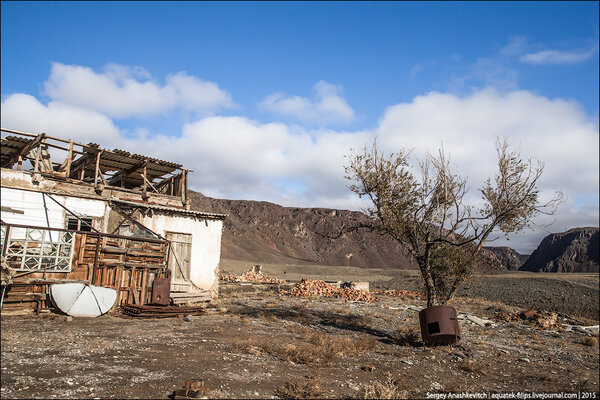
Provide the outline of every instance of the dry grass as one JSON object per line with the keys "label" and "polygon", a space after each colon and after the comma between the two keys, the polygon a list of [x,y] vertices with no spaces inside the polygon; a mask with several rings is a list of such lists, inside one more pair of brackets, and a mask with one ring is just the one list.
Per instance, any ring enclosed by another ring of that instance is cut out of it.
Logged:
{"label": "dry grass", "polygon": [[482,365],[472,360],[464,360],[458,363],[458,368],[464,371],[473,374],[484,375],[488,374],[487,373]]}
{"label": "dry grass", "polygon": [[418,330],[413,327],[407,326],[403,326],[391,335],[395,344],[403,346],[416,346],[421,342],[421,338]]}
{"label": "dry grass", "polygon": [[279,320],[278,316],[272,313],[268,312],[260,312],[254,315],[254,317],[258,320],[268,325],[270,325],[275,322],[279,321]]}
{"label": "dry grass", "polygon": [[581,340],[581,344],[588,346],[597,346],[598,344],[599,343],[597,338],[595,337],[591,337],[587,336],[589,337],[585,337]]}
{"label": "dry grass", "polygon": [[389,372],[383,382],[375,381],[369,383],[365,389],[363,396],[364,399],[408,399],[408,384],[395,378],[394,379]]}
{"label": "dry grass", "polygon": [[239,342],[236,347],[245,352],[251,354],[267,353],[284,361],[289,361],[300,364],[328,364],[337,358],[341,358],[355,356],[364,352],[374,349],[378,342],[374,338],[364,337],[352,338],[336,335],[331,335],[308,328],[300,326],[288,327],[289,331],[299,336],[299,340],[293,340],[287,343],[275,343],[267,338],[251,339]]}
{"label": "dry grass", "polygon": [[250,323],[250,320],[248,316],[244,315],[239,315],[239,318],[240,322],[245,323],[245,324]]}
{"label": "dry grass", "polygon": [[317,371],[304,377],[304,379],[288,382],[284,385],[276,389],[275,394],[279,397],[285,399],[316,399],[324,397],[324,391],[322,387],[319,371]]}
{"label": "dry grass", "polygon": [[384,314],[375,314],[374,317],[382,320],[386,322],[392,322],[398,319],[398,317],[394,315]]}

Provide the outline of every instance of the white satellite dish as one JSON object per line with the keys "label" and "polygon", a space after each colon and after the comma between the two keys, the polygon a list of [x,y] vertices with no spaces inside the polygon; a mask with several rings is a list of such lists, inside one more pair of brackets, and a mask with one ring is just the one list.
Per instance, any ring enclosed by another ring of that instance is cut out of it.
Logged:
{"label": "white satellite dish", "polygon": [[83,283],[65,283],[63,284],[54,284],[50,286],[51,299],[58,309],[71,316],[78,317],[96,317],[106,313],[111,309],[116,300],[116,291],[113,289],[95,286]]}

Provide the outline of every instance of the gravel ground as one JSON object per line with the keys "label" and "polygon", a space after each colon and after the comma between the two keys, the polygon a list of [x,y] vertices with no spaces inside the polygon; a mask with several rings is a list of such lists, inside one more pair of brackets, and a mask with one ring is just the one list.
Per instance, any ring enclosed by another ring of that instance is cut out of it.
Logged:
{"label": "gravel ground", "polygon": [[[203,380],[210,389],[209,398],[383,398],[397,396],[423,398],[429,393],[466,392],[507,393],[521,391],[578,393],[584,391],[596,396],[599,390],[597,373],[599,365],[597,339],[579,333],[538,330],[528,325],[514,322],[500,322],[484,327],[461,321],[462,338],[456,346],[425,347],[420,343],[417,312],[406,306],[423,307],[423,301],[386,298],[371,304],[323,298],[295,298],[255,292],[251,297],[223,298],[203,315],[188,322],[178,319],[126,319],[115,316],[68,319],[62,315],[44,314],[38,316],[2,317],[1,328],[1,398],[166,398],[189,380]],[[490,319],[500,307],[512,312],[519,309],[475,299],[458,298],[454,305],[459,310]]]}
{"label": "gravel ground", "polygon": [[[459,289],[457,295],[473,298],[478,298],[494,302],[499,302],[525,309],[530,308],[566,314],[578,318],[584,318],[593,322],[599,320],[599,274],[548,274],[515,272],[492,275],[475,275]],[[421,290],[421,279],[417,272],[402,272],[401,275],[387,281],[379,281],[371,284],[371,288],[384,289]]]}

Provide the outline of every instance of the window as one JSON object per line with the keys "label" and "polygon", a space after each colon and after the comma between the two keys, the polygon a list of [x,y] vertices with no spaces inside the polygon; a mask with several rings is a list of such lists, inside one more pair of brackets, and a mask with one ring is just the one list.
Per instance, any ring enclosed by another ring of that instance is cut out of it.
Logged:
{"label": "window", "polygon": [[86,231],[92,231],[91,225],[92,226],[93,226],[92,221],[93,223],[92,218],[81,217],[83,218],[68,217],[67,220],[67,229],[71,230]]}
{"label": "window", "polygon": [[64,272],[70,272],[75,233],[62,231],[58,231],[41,228],[31,228],[13,227],[8,231],[7,227],[3,227],[2,232],[3,239],[7,236],[6,262],[13,268],[18,270],[33,271]]}

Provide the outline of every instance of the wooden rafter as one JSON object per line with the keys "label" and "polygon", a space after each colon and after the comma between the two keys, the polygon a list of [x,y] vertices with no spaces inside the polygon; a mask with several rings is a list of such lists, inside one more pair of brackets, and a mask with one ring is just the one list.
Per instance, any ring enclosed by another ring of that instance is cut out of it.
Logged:
{"label": "wooden rafter", "polygon": [[11,168],[14,164],[19,158],[19,156],[22,156],[28,153],[35,148],[39,146],[39,145],[45,137],[45,133],[42,133],[26,145],[19,151],[12,155],[2,166],[6,168]]}
{"label": "wooden rafter", "polygon": [[125,177],[136,172],[140,169],[146,167],[148,163],[148,159],[143,161],[135,165],[127,170],[122,171],[118,173],[108,181],[110,185],[114,185],[116,184],[120,181],[122,177]]}

